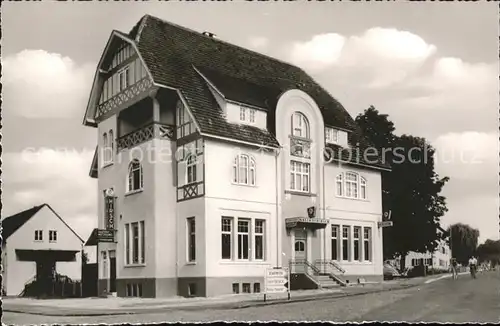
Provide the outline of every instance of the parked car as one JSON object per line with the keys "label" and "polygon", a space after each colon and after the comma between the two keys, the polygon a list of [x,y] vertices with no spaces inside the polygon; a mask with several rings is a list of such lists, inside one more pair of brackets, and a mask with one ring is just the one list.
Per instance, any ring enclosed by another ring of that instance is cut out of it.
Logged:
{"label": "parked car", "polygon": [[384,263],[383,269],[384,279],[386,280],[390,280],[392,279],[401,277],[401,275],[397,270],[395,267],[390,264],[386,263]]}

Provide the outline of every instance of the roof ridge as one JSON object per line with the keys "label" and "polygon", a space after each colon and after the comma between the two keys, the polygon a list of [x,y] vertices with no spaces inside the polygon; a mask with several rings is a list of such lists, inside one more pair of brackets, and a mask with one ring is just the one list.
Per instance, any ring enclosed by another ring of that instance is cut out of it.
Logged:
{"label": "roof ridge", "polygon": [[[302,70],[301,68],[293,64],[271,56],[246,48],[242,46],[225,41],[218,38],[211,38],[212,40],[231,46],[236,47],[250,53],[256,54],[265,58],[279,62],[293,68],[297,69]],[[159,17],[147,14],[143,17],[148,17],[152,19],[156,19],[162,23],[170,25],[184,30],[191,33],[195,33],[200,35],[206,37],[204,34],[197,31],[181,25],[171,22]]]}

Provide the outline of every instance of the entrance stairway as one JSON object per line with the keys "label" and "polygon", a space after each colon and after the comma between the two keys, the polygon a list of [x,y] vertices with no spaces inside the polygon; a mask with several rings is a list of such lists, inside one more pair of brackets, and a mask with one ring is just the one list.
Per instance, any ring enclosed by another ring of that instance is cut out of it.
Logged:
{"label": "entrance stairway", "polygon": [[333,261],[325,260],[316,260],[314,264],[305,259],[296,259],[289,262],[291,274],[291,281],[290,285],[292,290],[301,289],[326,289],[341,286],[346,286],[346,283],[342,276],[346,271]]}

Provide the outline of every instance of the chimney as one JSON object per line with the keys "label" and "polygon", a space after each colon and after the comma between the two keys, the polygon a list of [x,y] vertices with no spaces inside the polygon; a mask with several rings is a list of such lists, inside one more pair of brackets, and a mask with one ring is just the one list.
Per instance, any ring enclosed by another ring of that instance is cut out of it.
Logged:
{"label": "chimney", "polygon": [[216,38],[216,35],[210,32],[204,31],[202,34],[208,37],[212,38]]}

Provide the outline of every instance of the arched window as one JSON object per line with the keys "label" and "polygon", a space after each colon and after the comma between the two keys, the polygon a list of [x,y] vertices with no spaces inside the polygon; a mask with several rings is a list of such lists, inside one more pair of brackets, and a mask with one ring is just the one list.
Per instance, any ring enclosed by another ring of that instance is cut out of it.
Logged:
{"label": "arched window", "polygon": [[292,116],[291,127],[291,132],[293,136],[298,137],[305,138],[309,139],[310,137],[309,127],[309,123],[307,119],[303,114],[299,112],[295,112]]}
{"label": "arched window", "polygon": [[337,196],[343,196],[344,191],[343,190],[343,174],[338,174],[336,178],[336,192]]}
{"label": "arched window", "polygon": [[108,132],[109,138],[109,160],[112,161],[113,161],[114,147],[114,143],[113,130],[109,130],[109,134]]}
{"label": "arched window", "polygon": [[256,184],[256,164],[254,158],[248,155],[244,154],[240,154],[235,157],[233,164],[233,182],[238,184],[247,185],[252,185],[252,186]]}
{"label": "arched window", "polygon": [[197,181],[197,159],[196,155],[191,153],[188,157],[186,161],[187,169],[187,184],[193,183]]}
{"label": "arched window", "polygon": [[345,174],[341,173],[336,176],[336,195],[342,197],[352,198],[357,199],[367,199],[367,182],[365,178],[361,177],[358,173],[354,172],[346,172]]}
{"label": "arched window", "polygon": [[304,252],[305,250],[305,242],[302,240],[296,240],[295,243],[294,248],[296,253],[297,252]]}
{"label": "arched window", "polygon": [[103,143],[102,147],[103,151],[103,163],[106,164],[108,163],[108,137],[107,133],[104,133],[103,136]]}
{"label": "arched window", "polygon": [[133,159],[129,165],[128,174],[128,188],[127,186],[128,192],[130,192],[140,190],[143,188],[143,172],[141,164],[137,159]]}
{"label": "arched window", "polygon": [[360,198],[362,199],[366,199],[366,179],[362,177],[360,179]]}

